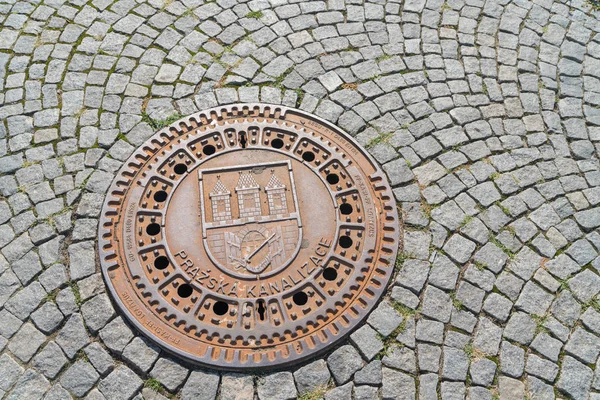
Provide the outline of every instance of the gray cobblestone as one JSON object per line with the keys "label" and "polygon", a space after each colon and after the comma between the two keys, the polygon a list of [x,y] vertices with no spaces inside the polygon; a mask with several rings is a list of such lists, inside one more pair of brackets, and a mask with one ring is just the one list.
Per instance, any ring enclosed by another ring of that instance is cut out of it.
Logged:
{"label": "gray cobblestone", "polygon": [[85,347],[84,351],[89,360],[97,371],[102,375],[105,375],[113,369],[114,363],[111,357],[106,350],[101,347],[97,342],[94,342],[89,345]]}
{"label": "gray cobblestone", "polygon": [[3,354],[0,358],[0,370],[2,373],[0,380],[0,389],[6,392],[12,387],[24,370],[18,363],[7,354]]}
{"label": "gray cobblestone", "polygon": [[258,397],[261,400],[276,399],[291,400],[296,398],[297,392],[293,382],[293,375],[289,372],[278,372],[266,375],[263,382],[259,382],[257,389]]}
{"label": "gray cobblestone", "polygon": [[176,361],[170,358],[160,358],[156,363],[150,373],[151,376],[161,382],[169,391],[175,391],[186,379],[188,372],[187,368],[181,365]]}
{"label": "gray cobblestone", "polygon": [[104,327],[99,333],[106,346],[111,350],[118,353],[122,352],[126,345],[130,342],[134,335],[130,328],[124,323],[121,317],[117,317]]}
{"label": "gray cobblestone", "polygon": [[99,378],[98,374],[89,362],[79,360],[66,370],[61,379],[61,385],[75,396],[80,397],[84,396],[93,386]]}
{"label": "gray cobblestone", "polygon": [[119,366],[105,378],[101,380],[98,386],[101,393],[109,400],[113,399],[114,400],[124,398],[131,398],[142,386],[143,382],[135,373],[125,366]]}
{"label": "gray cobblestone", "polygon": [[294,374],[294,377],[299,394],[302,395],[306,393],[311,393],[320,388],[326,387],[331,377],[331,375],[324,360],[318,360],[298,369]]}
{"label": "gray cobblestone", "polygon": [[334,378],[338,384],[341,384],[348,381],[353,375],[353,374],[363,366],[363,362],[359,354],[353,347],[347,345],[341,347],[330,355],[327,360],[329,368]]}
{"label": "gray cobblestone", "polygon": [[[253,377],[243,374],[227,373],[222,375],[221,386],[221,398],[224,400],[232,400],[236,399],[243,400],[253,400],[254,396],[254,386]],[[218,387],[218,379],[211,378],[208,381],[212,381],[212,387],[216,388],[214,389],[215,394]],[[204,392],[211,395],[210,391]],[[299,388],[299,393],[304,393],[300,390]]]}

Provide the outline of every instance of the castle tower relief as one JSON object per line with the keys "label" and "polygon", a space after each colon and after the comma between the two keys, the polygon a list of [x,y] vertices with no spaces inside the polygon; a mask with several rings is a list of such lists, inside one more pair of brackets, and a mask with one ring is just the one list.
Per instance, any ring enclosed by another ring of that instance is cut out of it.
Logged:
{"label": "castle tower relief", "polygon": [[259,192],[260,187],[254,178],[252,172],[241,172],[237,185],[235,189],[238,197],[238,202],[240,214],[240,218],[246,218],[260,216],[261,214],[261,210]]}
{"label": "castle tower relief", "polygon": [[231,193],[220,180],[220,176],[217,176],[217,182],[212,190],[209,195],[211,201],[212,213],[214,222],[219,221],[231,220],[232,217],[230,197]]}
{"label": "castle tower relief", "polygon": [[285,185],[278,179],[273,170],[271,172],[271,178],[269,182],[265,188],[267,195],[269,210],[269,215],[288,214],[288,209],[286,200],[285,189]]}

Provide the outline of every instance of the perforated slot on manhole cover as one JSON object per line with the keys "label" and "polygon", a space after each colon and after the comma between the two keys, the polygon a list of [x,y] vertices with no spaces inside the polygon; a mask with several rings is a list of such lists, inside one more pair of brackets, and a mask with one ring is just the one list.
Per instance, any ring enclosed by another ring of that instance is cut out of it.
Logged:
{"label": "perforated slot on manhole cover", "polygon": [[398,214],[392,192],[382,171],[361,147],[337,128],[315,116],[281,106],[258,104],[242,104],[215,108],[191,116],[157,132],[128,159],[113,182],[104,205],[99,230],[99,247],[102,269],[113,296],[131,323],[165,349],[190,360],[214,367],[233,369],[280,366],[302,360],[331,346],[358,325],[378,301],[392,275],[399,242]]}

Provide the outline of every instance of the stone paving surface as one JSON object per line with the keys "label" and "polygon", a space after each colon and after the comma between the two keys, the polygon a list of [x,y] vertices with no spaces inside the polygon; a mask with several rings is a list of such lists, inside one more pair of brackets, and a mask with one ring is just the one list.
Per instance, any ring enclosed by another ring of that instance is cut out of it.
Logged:
{"label": "stone paving surface", "polygon": [[[183,399],[367,399],[554,399],[600,399],[600,256],[600,12],[584,1],[432,0],[218,1],[187,0],[0,0],[0,394],[9,399],[161,399],[175,395]],[[264,374],[218,372],[179,363],[141,337],[116,313],[99,272],[95,246],[97,220],[105,191],[124,159],[159,127],[198,110],[239,101],[279,103],[307,110],[338,124],[365,145],[388,173],[405,220],[404,253],[398,259],[398,274],[385,299],[364,325],[332,353],[290,370]]]}

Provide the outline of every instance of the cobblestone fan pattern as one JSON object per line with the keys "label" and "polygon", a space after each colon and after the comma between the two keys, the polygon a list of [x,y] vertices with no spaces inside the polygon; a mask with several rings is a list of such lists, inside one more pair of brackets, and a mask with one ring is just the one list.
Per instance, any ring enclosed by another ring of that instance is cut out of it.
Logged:
{"label": "cobblestone fan pattern", "polygon": [[[343,399],[523,399],[599,399],[600,292],[600,166],[600,13],[585,1],[431,0],[382,1],[360,0],[297,1],[105,0],[0,0],[0,349],[0,393],[8,399],[159,399],[177,394],[181,399]],[[108,296],[98,266],[95,244],[98,217],[104,194],[121,162],[158,128],[187,114],[221,104],[258,101],[296,106],[338,124],[365,145],[388,173],[405,220],[404,248],[393,287],[365,324],[332,353],[296,369],[264,374],[237,374],[200,369],[176,361],[138,335],[117,313]]]}

